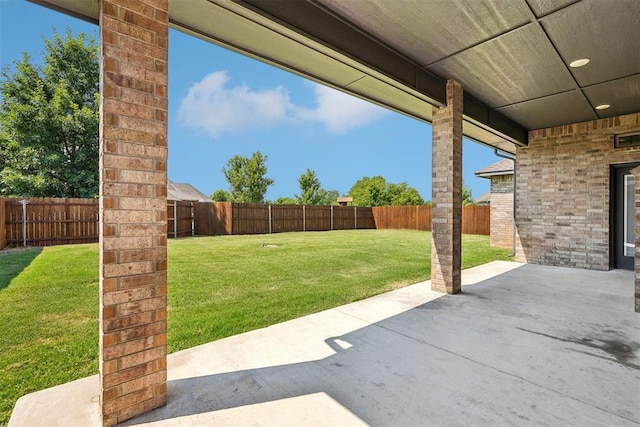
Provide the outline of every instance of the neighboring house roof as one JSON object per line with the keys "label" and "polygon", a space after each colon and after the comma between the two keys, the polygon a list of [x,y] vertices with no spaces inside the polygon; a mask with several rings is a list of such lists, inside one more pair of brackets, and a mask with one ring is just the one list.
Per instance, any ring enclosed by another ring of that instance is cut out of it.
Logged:
{"label": "neighboring house roof", "polygon": [[489,205],[490,203],[490,195],[491,195],[490,191],[488,191],[475,199],[475,204],[480,205]]}
{"label": "neighboring house roof", "polygon": [[513,160],[507,159],[503,159],[491,165],[477,171],[475,173],[476,176],[486,178],[490,178],[491,176],[502,175],[509,175],[513,174],[514,168]]}
{"label": "neighboring house roof", "polygon": [[175,183],[168,179],[167,186],[167,200],[190,201],[210,201],[212,200],[189,183]]}

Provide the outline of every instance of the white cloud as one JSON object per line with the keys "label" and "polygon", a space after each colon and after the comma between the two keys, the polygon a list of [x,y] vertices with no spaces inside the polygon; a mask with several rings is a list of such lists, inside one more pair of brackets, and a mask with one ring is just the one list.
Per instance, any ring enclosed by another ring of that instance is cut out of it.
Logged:
{"label": "white cloud", "polygon": [[360,127],[368,124],[382,117],[388,111],[383,108],[355,97],[325,86],[314,84],[316,108],[312,109],[308,109],[304,108],[298,113],[302,119],[310,120],[319,122],[325,125],[330,132],[338,133],[342,133],[354,128]]}
{"label": "white cloud", "polygon": [[178,113],[178,120],[186,125],[205,130],[213,137],[226,133],[239,133],[250,130],[272,127],[288,121],[303,122],[317,122],[325,126],[329,132],[340,133],[371,123],[386,113],[383,108],[325,86],[313,84],[315,99],[315,108],[297,106],[291,103],[287,90],[281,86],[271,89],[254,91],[245,84],[233,87],[227,85],[230,79],[226,71],[219,71],[210,74],[192,86],[181,102]]}
{"label": "white cloud", "polygon": [[271,127],[284,120],[292,107],[286,89],[280,86],[273,89],[254,91],[244,84],[236,87],[227,87],[229,77],[226,71],[219,71],[208,75],[201,81],[191,86],[187,95],[182,101],[178,113],[178,118],[182,123],[205,130],[213,137],[223,133],[237,133],[250,129]]}

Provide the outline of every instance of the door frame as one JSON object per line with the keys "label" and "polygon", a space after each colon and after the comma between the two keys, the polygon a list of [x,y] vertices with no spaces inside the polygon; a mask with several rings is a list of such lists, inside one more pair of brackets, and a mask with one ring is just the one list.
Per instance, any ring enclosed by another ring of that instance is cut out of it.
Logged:
{"label": "door frame", "polygon": [[617,243],[616,234],[615,218],[616,208],[616,202],[618,201],[615,194],[616,192],[616,184],[618,184],[616,178],[616,172],[622,169],[632,169],[640,165],[640,162],[632,162],[626,163],[611,164],[610,167],[609,194],[610,198],[609,221],[609,228],[610,242],[609,246],[610,260],[610,269],[621,268],[616,265],[616,259],[615,244]]}

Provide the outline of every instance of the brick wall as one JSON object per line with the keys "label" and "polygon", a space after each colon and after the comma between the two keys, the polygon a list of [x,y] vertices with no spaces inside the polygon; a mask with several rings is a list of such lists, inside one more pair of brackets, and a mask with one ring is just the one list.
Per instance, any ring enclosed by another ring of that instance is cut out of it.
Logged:
{"label": "brick wall", "polygon": [[166,301],[167,151],[167,78],[168,0],[102,0],[100,4],[101,58],[100,153],[100,373],[102,419],[105,426],[113,425],[166,403]]}
{"label": "brick wall", "polygon": [[490,240],[490,244],[493,246],[509,248],[513,247],[513,174],[507,175],[495,175],[491,177],[491,184],[490,188],[491,198],[491,216],[490,221],[491,225]]}
{"label": "brick wall", "polygon": [[609,230],[610,202],[610,164],[640,162],[640,147],[614,149],[613,134],[640,130],[640,113],[628,115],[533,131],[529,132],[529,146],[517,149],[517,200],[516,215],[518,239],[517,260],[522,262],[602,270],[610,269],[610,234]]}

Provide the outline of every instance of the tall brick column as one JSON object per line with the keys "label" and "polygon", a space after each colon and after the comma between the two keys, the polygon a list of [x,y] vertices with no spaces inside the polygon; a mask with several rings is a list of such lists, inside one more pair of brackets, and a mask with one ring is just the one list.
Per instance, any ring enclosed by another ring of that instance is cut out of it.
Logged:
{"label": "tall brick column", "polygon": [[635,181],[635,256],[634,260],[635,282],[635,293],[634,298],[635,304],[635,311],[640,313],[640,165],[630,171],[633,173]]}
{"label": "tall brick column", "polygon": [[100,369],[101,404],[103,424],[109,426],[166,404],[166,258],[167,74],[168,20],[168,0],[100,0],[101,59],[100,152]]}
{"label": "tall brick column", "polygon": [[450,79],[447,83],[447,106],[440,108],[434,108],[432,123],[433,134],[432,175],[432,243],[431,266],[431,290],[453,294],[461,292],[461,261],[462,199],[461,195],[462,183],[462,131],[463,109],[463,87],[457,82]]}

